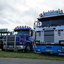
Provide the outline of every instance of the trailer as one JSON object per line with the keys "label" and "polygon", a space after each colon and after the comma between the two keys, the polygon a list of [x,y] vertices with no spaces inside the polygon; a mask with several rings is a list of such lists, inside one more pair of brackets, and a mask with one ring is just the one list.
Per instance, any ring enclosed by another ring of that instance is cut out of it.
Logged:
{"label": "trailer", "polygon": [[60,53],[64,53],[64,15],[63,10],[57,9],[59,10],[55,10],[54,12],[54,10],[46,12],[41,13],[37,19],[37,22],[36,20],[34,24],[35,36],[34,49],[35,52],[48,53],[56,53],[56,54]]}
{"label": "trailer", "polygon": [[14,50],[20,51],[29,52],[33,50],[33,44],[34,40],[33,33],[33,29],[29,28],[31,27],[25,26],[19,26],[15,27],[12,35],[9,35],[4,38],[4,43],[3,47],[4,45],[4,50],[11,51],[16,51]]}

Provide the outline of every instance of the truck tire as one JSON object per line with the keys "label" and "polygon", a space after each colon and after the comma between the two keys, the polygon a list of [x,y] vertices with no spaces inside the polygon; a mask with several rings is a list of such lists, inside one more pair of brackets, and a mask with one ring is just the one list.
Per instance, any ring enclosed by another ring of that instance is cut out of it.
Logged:
{"label": "truck tire", "polygon": [[25,52],[30,52],[31,51],[30,47],[30,43],[27,43],[26,47],[24,51]]}

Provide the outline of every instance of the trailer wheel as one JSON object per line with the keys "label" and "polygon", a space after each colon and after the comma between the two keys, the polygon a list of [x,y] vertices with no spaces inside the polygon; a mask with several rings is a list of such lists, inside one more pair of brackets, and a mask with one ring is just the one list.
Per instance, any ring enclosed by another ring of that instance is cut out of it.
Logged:
{"label": "trailer wheel", "polygon": [[30,43],[27,43],[26,47],[24,51],[25,52],[30,52],[31,48],[30,50]]}

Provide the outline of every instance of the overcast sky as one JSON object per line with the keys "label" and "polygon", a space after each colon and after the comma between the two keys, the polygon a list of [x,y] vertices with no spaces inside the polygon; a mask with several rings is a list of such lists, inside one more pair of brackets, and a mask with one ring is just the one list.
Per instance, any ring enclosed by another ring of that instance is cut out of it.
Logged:
{"label": "overcast sky", "polygon": [[41,12],[45,11],[45,12],[49,10],[55,10],[60,9],[64,10],[64,0],[0,0],[0,28],[8,28],[10,30],[14,29],[14,27],[19,26],[25,25],[24,26],[26,25],[29,26],[33,28],[33,24],[35,20],[36,20],[38,16]]}

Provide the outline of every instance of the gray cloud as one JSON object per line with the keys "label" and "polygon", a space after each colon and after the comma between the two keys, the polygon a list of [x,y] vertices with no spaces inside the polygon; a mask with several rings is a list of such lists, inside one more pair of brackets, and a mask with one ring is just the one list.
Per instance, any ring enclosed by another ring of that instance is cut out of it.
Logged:
{"label": "gray cloud", "polygon": [[[45,1],[41,0],[31,0],[33,1],[27,0],[0,0],[0,25],[4,26],[5,28],[6,26],[6,25],[10,25],[11,26],[12,24],[13,27],[19,25],[28,25],[32,27],[34,22],[37,18],[40,12],[49,10],[54,9],[58,9],[59,8],[64,10],[63,6],[64,8],[64,1],[62,0],[52,0],[54,1],[50,0],[43,0]],[[6,27],[10,28],[8,26]],[[12,26],[11,29],[13,29]],[[51,3],[51,4],[50,5],[50,3]]]}
{"label": "gray cloud", "polygon": [[0,19],[0,25],[5,25],[9,24],[6,20]]}
{"label": "gray cloud", "polygon": [[24,16],[27,15],[25,16],[30,16],[35,19],[35,15],[36,17],[38,15],[38,11],[34,10],[36,9],[30,8],[28,10],[24,12]]}

